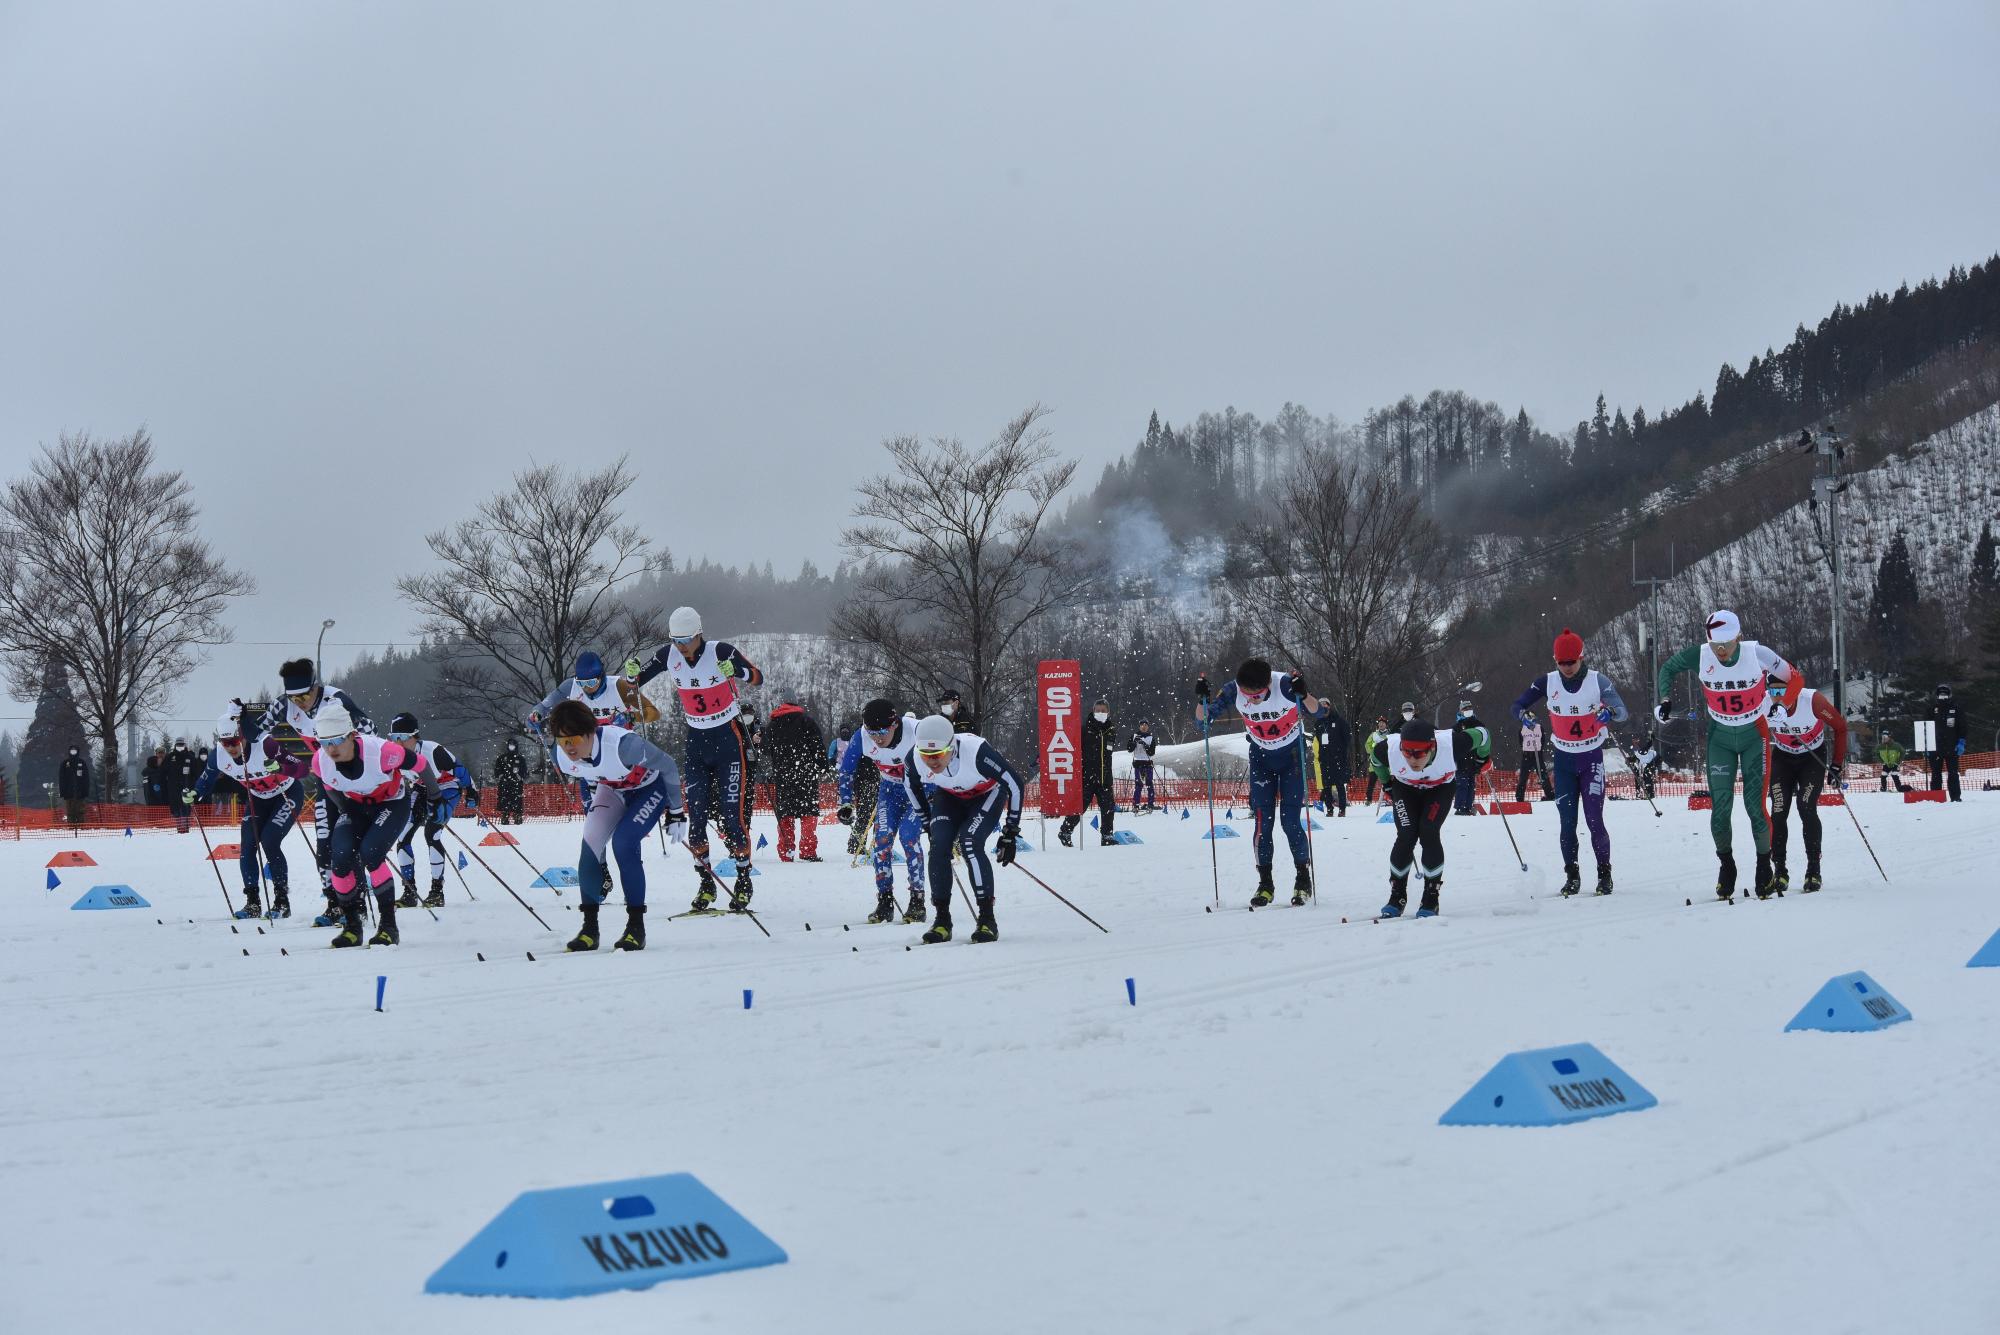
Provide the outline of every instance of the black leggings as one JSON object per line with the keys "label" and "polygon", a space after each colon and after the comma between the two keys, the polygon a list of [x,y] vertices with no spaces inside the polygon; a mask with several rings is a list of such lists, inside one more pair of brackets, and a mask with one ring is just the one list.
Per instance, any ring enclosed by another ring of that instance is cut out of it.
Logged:
{"label": "black leggings", "polygon": [[1397,834],[1391,852],[1391,874],[1397,877],[1406,877],[1411,869],[1413,852],[1421,845],[1424,861],[1420,872],[1426,879],[1441,875],[1445,860],[1441,837],[1442,824],[1451,812],[1454,798],[1454,785],[1448,784],[1432,788],[1416,788],[1392,781],[1385,789],[1391,800]]}
{"label": "black leggings", "polygon": [[355,905],[361,886],[357,872],[364,873],[368,886],[379,894],[392,894],[394,878],[388,864],[390,853],[409,822],[413,794],[406,792],[386,803],[347,802],[341,809],[330,831],[329,871],[333,890],[344,908]]}
{"label": "black leggings", "polygon": [[977,796],[968,797],[933,788],[929,793],[931,816],[929,824],[929,874],[932,903],[948,911],[953,883],[951,851],[955,842],[964,860],[971,887],[978,901],[989,902],[993,894],[993,870],[984,845],[998,824],[1006,803],[1005,791],[997,787]]}
{"label": "black leggings", "polygon": [[1770,844],[1773,861],[1781,866],[1785,861],[1790,811],[1797,806],[1809,868],[1816,867],[1821,854],[1822,826],[1818,811],[1818,801],[1825,784],[1827,770],[1822,758],[1826,748],[1822,746],[1804,754],[1796,754],[1773,746],[1770,753]]}

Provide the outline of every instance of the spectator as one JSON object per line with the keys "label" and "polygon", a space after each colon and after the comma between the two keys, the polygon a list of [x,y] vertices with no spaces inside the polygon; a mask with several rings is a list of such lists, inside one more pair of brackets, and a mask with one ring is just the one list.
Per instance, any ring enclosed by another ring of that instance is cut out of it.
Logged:
{"label": "spectator", "polygon": [[[1100,699],[1094,705],[1091,715],[1082,722],[1078,762],[1082,785],[1082,796],[1085,807],[1095,800],[1099,808],[1100,844],[1109,846],[1117,843],[1112,833],[1115,810],[1112,775],[1113,734],[1108,701]],[[1082,817],[1073,813],[1065,818],[1058,830],[1058,838],[1065,847],[1072,846],[1072,836]]]}
{"label": "spectator", "polygon": [[[1373,729],[1364,741],[1364,753],[1369,756],[1373,755],[1378,745],[1389,737],[1390,732],[1387,715],[1378,715]],[[1372,805],[1376,799],[1378,779],[1371,766],[1366,781],[1364,802]]]}
{"label": "spectator", "polygon": [[[1475,797],[1475,782],[1481,767],[1460,768],[1456,777],[1455,814],[1468,815],[1473,813]],[[1460,699],[1457,707],[1455,728],[1462,730],[1468,728],[1483,727],[1474,710],[1471,699]]]}
{"label": "spectator", "polygon": [[838,730],[837,739],[828,741],[826,752],[826,764],[829,769],[837,765],[840,755],[852,737],[853,727],[852,723],[843,723]]}
{"label": "spectator", "polygon": [[1158,810],[1155,787],[1155,767],[1154,754],[1157,747],[1157,739],[1152,732],[1149,722],[1142,720],[1129,743],[1133,775],[1132,807],[1136,811],[1149,811]]}
{"label": "spectator", "polygon": [[163,748],[155,748],[142,769],[142,787],[144,804],[150,806],[162,806],[166,804],[167,798],[164,769],[165,759]]}
{"label": "spectator", "polygon": [[58,795],[63,800],[67,822],[73,826],[79,826],[84,822],[91,786],[89,763],[78,747],[71,747],[59,767],[58,780]]}
{"label": "spectator", "polygon": [[509,738],[494,764],[493,771],[498,809],[497,819],[500,824],[520,824],[522,820],[526,774],[526,762],[515,738]]}
{"label": "spectator", "polygon": [[774,811],[778,826],[778,857],[781,862],[792,862],[795,847],[800,861],[819,862],[817,830],[820,813],[819,786],[825,767],[825,737],[819,725],[789,696],[773,712],[763,731],[763,745],[774,783]]}
{"label": "spectator", "polygon": [[1524,711],[1520,740],[1521,759],[1517,772],[1515,802],[1525,801],[1527,781],[1531,772],[1538,778],[1543,801],[1553,800],[1543,726],[1532,711]]}
{"label": "spectator", "polygon": [[1315,721],[1313,725],[1317,754],[1322,809],[1328,814],[1344,818],[1347,808],[1347,786],[1351,776],[1351,735],[1347,722],[1329,702],[1325,716]]}
{"label": "spectator", "polygon": [[1878,791],[1888,792],[1892,781],[1897,791],[1905,791],[1900,769],[1905,753],[1904,749],[1887,728],[1879,732],[1877,755],[1880,771]]}
{"label": "spectator", "polygon": [[964,707],[960,693],[954,689],[946,689],[936,698],[937,711],[951,721],[955,733],[977,733],[976,720],[971,712]]}
{"label": "spectator", "polygon": [[1936,697],[1932,719],[1935,725],[1935,741],[1930,760],[1930,789],[1936,792],[1947,777],[1949,800],[1955,803],[1961,801],[1960,776],[1960,759],[1965,749],[1965,731],[1961,714],[1952,698],[1952,688],[1947,684],[1939,684],[1936,689]]}
{"label": "spectator", "polygon": [[197,756],[183,739],[177,739],[166,760],[166,776],[168,783],[169,806],[179,833],[187,833],[190,828],[190,808],[184,799],[184,793],[193,790],[205,767],[205,757]]}

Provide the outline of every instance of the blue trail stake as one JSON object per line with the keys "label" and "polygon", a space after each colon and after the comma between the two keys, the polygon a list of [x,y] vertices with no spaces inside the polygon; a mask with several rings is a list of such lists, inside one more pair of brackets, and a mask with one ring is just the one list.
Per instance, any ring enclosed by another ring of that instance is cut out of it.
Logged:
{"label": "blue trail stake", "polygon": [[386,976],[377,976],[377,990],[375,1010],[379,1013],[383,1011],[383,1003],[386,986]]}
{"label": "blue trail stake", "polygon": [[1133,978],[1128,977],[1125,981],[1125,984],[1128,996],[1128,1004],[1136,1006],[1136,993],[1135,982]]}
{"label": "blue trail stake", "polygon": [[753,990],[747,988],[743,990],[743,1007],[746,1011],[752,1009]]}

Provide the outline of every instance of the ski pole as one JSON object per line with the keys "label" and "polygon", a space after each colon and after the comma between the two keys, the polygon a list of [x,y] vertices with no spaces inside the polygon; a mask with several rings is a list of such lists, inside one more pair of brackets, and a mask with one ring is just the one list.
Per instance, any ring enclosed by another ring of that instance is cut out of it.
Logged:
{"label": "ski pole", "polygon": [[1214,814],[1213,790],[1214,786],[1212,756],[1210,748],[1210,725],[1206,715],[1207,692],[1205,674],[1200,680],[1199,697],[1201,704],[1204,751],[1204,763],[1207,791],[1207,804],[1210,828],[1209,842],[1211,846],[1212,880],[1214,891],[1214,905],[1219,908],[1219,863],[1216,844],[1216,826]]}
{"label": "ski pole", "polygon": [[1651,808],[1656,818],[1664,816],[1651,797],[1640,784],[1640,775],[1635,756],[1607,726],[1606,735],[1619,750],[1633,775],[1635,789]]}
{"label": "ski pole", "polygon": [[1312,830],[1313,823],[1311,798],[1312,786],[1307,767],[1307,760],[1310,753],[1306,744],[1306,736],[1302,725],[1299,740],[1299,747],[1302,770],[1302,800],[1304,825],[1308,843],[1308,859],[1312,885],[1312,901],[1316,907],[1318,903],[1316,860]]}
{"label": "ski pole", "polygon": [[197,809],[191,807],[195,825],[201,836],[203,844],[207,850],[209,863],[225,899],[225,904],[231,919],[235,920],[236,912],[214,858],[214,850],[206,834],[205,825],[201,820]]}
{"label": "ski pole", "polygon": [[546,930],[553,930],[526,901],[521,898],[476,851],[450,826],[445,827],[495,880]]}
{"label": "ski pole", "polygon": [[[1843,807],[1847,809],[1860,837],[1876,866],[1885,883],[1890,883],[1885,870],[1875,854],[1862,826],[1847,799],[1844,772],[1839,781]],[[1823,770],[1823,779],[1831,777],[1831,767],[1823,757],[1819,759]]]}
{"label": "ski pole", "polygon": [[1482,769],[1482,776],[1485,777],[1489,800],[1493,802],[1495,810],[1499,813],[1521,871],[1525,873],[1529,868],[1519,852],[1518,844],[1511,832],[1511,825],[1508,821],[1505,811],[1501,807],[1490,778],[1490,767]]}
{"label": "ski pole", "polygon": [[1078,907],[1016,861],[1007,864],[1022,872],[1038,885],[1101,931],[1108,934],[1108,929]]}

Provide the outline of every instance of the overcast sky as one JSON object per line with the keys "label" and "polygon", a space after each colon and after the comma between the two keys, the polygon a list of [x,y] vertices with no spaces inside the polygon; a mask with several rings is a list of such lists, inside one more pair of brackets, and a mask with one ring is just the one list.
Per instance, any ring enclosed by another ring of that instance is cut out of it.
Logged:
{"label": "overcast sky", "polygon": [[117,435],[143,423],[198,489],[210,538],[261,585],[233,614],[239,637],[184,689],[175,715],[202,720],[337,618],[330,664],[412,630],[391,580],[428,560],[422,539],[530,460],[638,461],[631,509],[675,555],[830,564],[852,481],[877,467],[882,437],[907,432],[983,438],[1030,400],[1050,404],[1056,443],[1096,470],[1140,435],[1150,409],[1175,422],[1231,404],[1269,418],[1287,398],[1347,420],[1401,393],[1456,386],[1565,427],[1603,390],[1624,406],[1677,403],[1840,301],[1982,259],[2000,245],[2000,4],[1387,4],[952,4],[92,3],[0,1],[0,476],[67,429]]}

